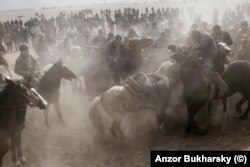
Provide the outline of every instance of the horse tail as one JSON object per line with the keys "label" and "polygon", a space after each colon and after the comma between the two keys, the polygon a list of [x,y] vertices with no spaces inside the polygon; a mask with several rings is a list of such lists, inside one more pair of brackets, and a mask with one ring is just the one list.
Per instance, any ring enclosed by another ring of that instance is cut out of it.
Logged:
{"label": "horse tail", "polygon": [[89,112],[89,116],[92,123],[98,130],[103,136],[105,132],[105,129],[101,114],[101,112],[105,111],[105,110],[102,103],[100,95],[99,97],[96,97],[92,102],[90,106]]}

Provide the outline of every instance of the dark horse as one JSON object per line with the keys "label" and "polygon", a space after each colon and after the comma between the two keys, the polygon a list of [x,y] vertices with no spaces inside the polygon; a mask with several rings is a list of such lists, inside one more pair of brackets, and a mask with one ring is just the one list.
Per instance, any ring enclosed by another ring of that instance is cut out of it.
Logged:
{"label": "dark horse", "polygon": [[[250,81],[250,62],[239,60],[240,61],[236,61],[230,64],[227,71],[222,76],[225,81],[228,85],[229,89],[229,92],[225,95],[226,97],[231,96],[237,92],[238,92],[243,96],[241,100],[236,104],[236,110],[239,114],[243,114],[239,117],[242,119],[246,119],[250,111],[250,87],[249,89]],[[248,106],[244,113],[242,113],[242,111],[241,106],[247,101]]]}
{"label": "dark horse", "polygon": [[[21,108],[26,108],[27,105],[40,107],[38,108],[42,109],[46,109],[47,102],[37,93],[32,89],[27,88],[25,85],[20,82],[10,80],[10,79],[6,78],[5,81],[5,85],[3,90],[0,94],[0,165],[1,167],[3,158],[10,148],[10,140],[11,138],[12,143],[14,139],[12,137],[15,132],[15,128],[19,116],[19,112]],[[17,150],[18,156],[22,156],[21,145],[21,137],[19,136],[18,135],[16,139],[15,137],[16,143],[15,147]]]}
{"label": "dark horse", "polygon": [[[183,94],[186,102],[188,113],[187,125],[186,129],[185,134],[194,133],[201,134],[205,132],[205,131],[200,129],[194,120],[194,118],[200,109],[206,104],[208,104],[208,112],[210,112],[211,108],[212,100],[218,99],[218,93],[215,93],[212,98],[210,95],[211,91],[211,82],[203,72],[202,58],[199,57],[198,53],[196,53],[187,56],[185,61],[184,62],[181,66],[180,74],[183,85]],[[227,49],[225,45],[220,45],[220,49],[219,47],[220,52],[219,57],[222,60],[218,60],[218,66],[216,72],[217,70],[219,71],[224,68],[224,60],[227,56],[229,52],[228,47]],[[226,103],[226,98],[222,98],[223,107],[224,115],[225,116],[227,108]],[[225,122],[225,117],[224,120]]]}
{"label": "dark horse", "polygon": [[46,108],[44,112],[45,118],[45,124],[48,128],[49,126],[48,115],[48,111],[50,104],[53,104],[59,117],[61,122],[65,125],[65,124],[61,111],[59,103],[60,94],[59,90],[60,90],[61,83],[61,79],[63,78],[68,80],[71,81],[76,78],[76,75],[63,64],[61,60],[57,62],[44,74],[44,75],[41,79],[38,84],[38,92],[45,98],[48,103],[48,107]]}

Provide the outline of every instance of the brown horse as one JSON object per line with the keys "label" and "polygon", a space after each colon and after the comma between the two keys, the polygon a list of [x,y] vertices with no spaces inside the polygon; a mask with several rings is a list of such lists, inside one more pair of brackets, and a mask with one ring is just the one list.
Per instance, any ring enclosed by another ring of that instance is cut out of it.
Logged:
{"label": "brown horse", "polygon": [[60,96],[60,92],[59,92],[61,84],[61,79],[63,78],[68,80],[71,81],[76,78],[76,75],[63,64],[61,60],[57,62],[44,74],[44,75],[39,82],[38,87],[38,92],[45,98],[48,103],[48,107],[46,108],[44,112],[45,118],[45,124],[48,128],[49,127],[48,114],[48,110],[50,105],[53,104],[61,121],[64,126],[65,124],[61,111],[59,103]]}
{"label": "brown horse", "polygon": [[[194,120],[194,118],[200,109],[206,104],[208,104],[208,113],[211,110],[212,100],[218,99],[218,90],[212,98],[210,95],[210,90],[212,82],[203,72],[202,58],[199,57],[199,53],[192,53],[186,56],[186,60],[181,64],[180,73],[181,79],[183,86],[183,92],[184,98],[186,102],[188,112],[187,125],[186,129],[185,134],[194,133],[202,134],[206,131],[200,129]],[[218,60],[216,65],[215,70],[222,73],[221,69],[224,69],[224,60],[227,56],[230,50],[228,49],[226,45],[222,45],[220,44],[218,48],[219,52]],[[222,98],[223,107],[224,115],[224,122],[225,120],[226,112],[227,108],[226,103],[226,98]]]}
{"label": "brown horse", "polygon": [[[7,78],[4,80],[6,81],[6,85],[5,85],[3,90],[0,94],[0,166],[1,166],[3,158],[10,148],[10,142],[9,142],[13,133],[18,115],[19,109],[27,106],[27,105],[40,107],[38,108],[42,109],[46,109],[47,102],[37,93],[33,90],[28,88],[23,84],[22,83],[13,81]],[[17,149],[20,150],[20,143],[17,145]]]}
{"label": "brown horse", "polygon": [[[188,114],[187,125],[185,133],[185,135],[192,133],[200,134],[204,134],[204,130],[200,129],[194,120],[194,118],[200,109],[206,104],[208,104],[208,112],[210,112],[211,108],[212,100],[216,100],[218,99],[218,95],[216,94],[212,97],[210,97],[210,93],[211,83],[210,79],[203,73],[203,67],[200,63],[200,58],[195,54],[193,55],[189,55],[181,66],[180,71],[181,79],[183,86],[183,95],[186,102]],[[225,120],[226,112],[227,108],[226,103],[226,99],[222,98],[223,107],[224,115],[224,122]]]}

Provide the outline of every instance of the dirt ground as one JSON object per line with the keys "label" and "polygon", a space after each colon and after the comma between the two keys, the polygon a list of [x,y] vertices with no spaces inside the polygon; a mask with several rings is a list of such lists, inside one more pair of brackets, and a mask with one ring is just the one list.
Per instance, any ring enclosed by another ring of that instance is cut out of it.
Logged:
{"label": "dirt ground", "polygon": [[[211,114],[207,114],[206,107],[198,114],[199,123],[207,124],[211,121],[212,125],[206,135],[202,136],[195,136],[183,137],[181,134],[185,127],[186,110],[182,107],[179,111],[169,109],[167,113],[167,124],[166,133],[160,136],[154,133],[157,125],[154,113],[130,113],[125,119],[122,125],[122,129],[127,136],[126,143],[121,144],[120,142],[108,137],[103,138],[98,135],[90,122],[88,115],[88,109],[89,101],[87,95],[83,92],[73,92],[70,83],[65,81],[61,89],[61,108],[67,124],[67,128],[61,125],[53,107],[51,107],[49,114],[51,128],[45,128],[43,111],[33,108],[29,108],[26,118],[26,127],[23,133],[22,140],[23,151],[28,161],[23,167],[150,167],[150,150],[250,150],[250,122],[248,118],[245,125],[246,130],[242,131],[242,121],[237,119],[237,115],[233,107],[238,97],[233,97],[230,103],[230,110],[228,115],[226,128],[223,132],[220,127],[222,115],[221,107],[215,106]],[[34,15],[35,9],[29,11],[1,12],[0,20],[5,20],[14,16],[23,15],[27,18]],[[15,61],[19,53],[13,51],[5,56],[9,63],[11,72],[15,79],[19,77],[13,71]],[[11,163],[11,157],[9,152],[4,159],[4,167],[9,167]],[[0,65],[0,73],[4,73],[8,75],[3,67]],[[55,11],[51,9],[46,9],[52,11],[47,15],[53,15]],[[46,10],[38,10],[40,12]]]}
{"label": "dirt ground", "polygon": [[[23,133],[22,143],[24,153],[28,160],[24,167],[107,167],[145,167],[150,166],[150,150],[250,150],[250,131],[241,131],[242,127],[242,122],[237,119],[236,113],[233,108],[234,103],[230,103],[230,110],[225,131],[221,131],[220,125],[222,114],[221,107],[214,107],[213,111],[209,116],[205,106],[198,116],[200,122],[207,122],[211,121],[213,126],[209,127],[209,132],[204,136],[196,136],[184,137],[181,135],[185,125],[185,117],[186,113],[185,108],[178,111],[168,110],[167,114],[168,126],[165,134],[158,136],[155,133],[155,128],[157,125],[154,113],[132,113],[127,116],[122,124],[122,128],[127,137],[127,143],[125,144],[108,137],[104,138],[98,136],[89,119],[87,110],[89,102],[86,94],[72,91],[69,83],[64,82],[64,86],[61,89],[61,105],[63,114],[67,123],[67,127],[63,127],[60,123],[58,118],[53,108],[50,109],[50,122],[51,126],[49,129],[45,127],[43,111],[29,107],[26,119],[26,127]],[[13,68],[15,60],[19,52],[14,52],[5,56],[10,64],[11,73],[16,77],[13,72]],[[11,158],[9,153],[4,159],[4,167],[10,166]],[[249,119],[246,123],[246,128],[250,130]],[[6,72],[3,67],[0,67],[1,74]]]}

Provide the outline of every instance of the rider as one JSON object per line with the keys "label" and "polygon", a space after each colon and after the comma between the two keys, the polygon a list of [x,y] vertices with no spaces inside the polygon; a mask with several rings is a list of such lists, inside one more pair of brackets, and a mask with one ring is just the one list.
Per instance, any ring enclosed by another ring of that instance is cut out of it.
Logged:
{"label": "rider", "polygon": [[247,52],[248,46],[247,46],[250,40],[250,30],[248,24],[248,22],[247,21],[243,21],[241,24],[241,28],[238,32],[236,36],[236,45],[237,49],[235,49],[239,52],[238,54],[240,59],[245,59],[245,56],[247,56]]}
{"label": "rider", "polygon": [[58,45],[57,48],[60,54],[62,54],[62,57],[66,57],[70,55],[71,53],[71,44],[68,38],[64,38],[63,42]]}
{"label": "rider", "polygon": [[229,46],[231,46],[233,43],[232,39],[229,33],[225,31],[222,30],[220,25],[215,25],[213,28],[213,34],[212,34],[216,42],[222,42],[228,45]]}
{"label": "rider", "polygon": [[14,69],[15,73],[23,77],[23,78],[26,82],[30,82],[32,87],[33,87],[37,86],[37,82],[38,82],[36,78],[38,68],[36,60],[30,55],[28,46],[25,44],[21,44],[19,48],[21,52],[20,56],[16,60]]}
{"label": "rider", "polygon": [[220,95],[223,95],[227,90],[228,92],[228,87],[227,85],[216,70],[216,64],[217,62],[216,61],[219,55],[218,56],[218,51],[217,46],[215,41],[211,35],[207,33],[198,31],[199,30],[193,30],[190,35],[192,42],[193,40],[192,49],[190,50],[194,51],[198,51],[200,56],[202,57],[204,61],[203,65],[204,73],[209,79],[215,83],[220,87]]}
{"label": "rider", "polygon": [[98,32],[98,36],[94,37],[93,41],[93,45],[100,47],[100,46],[104,44],[105,40],[106,39],[105,34],[103,30],[99,30]]}
{"label": "rider", "polygon": [[113,71],[115,76],[114,77],[115,82],[119,82],[119,76],[116,75],[118,75],[122,72],[124,60],[126,56],[126,49],[125,45],[124,45],[122,40],[122,36],[118,35],[116,35],[115,39],[108,44],[107,49],[105,54],[106,58],[107,61],[110,67]]}

